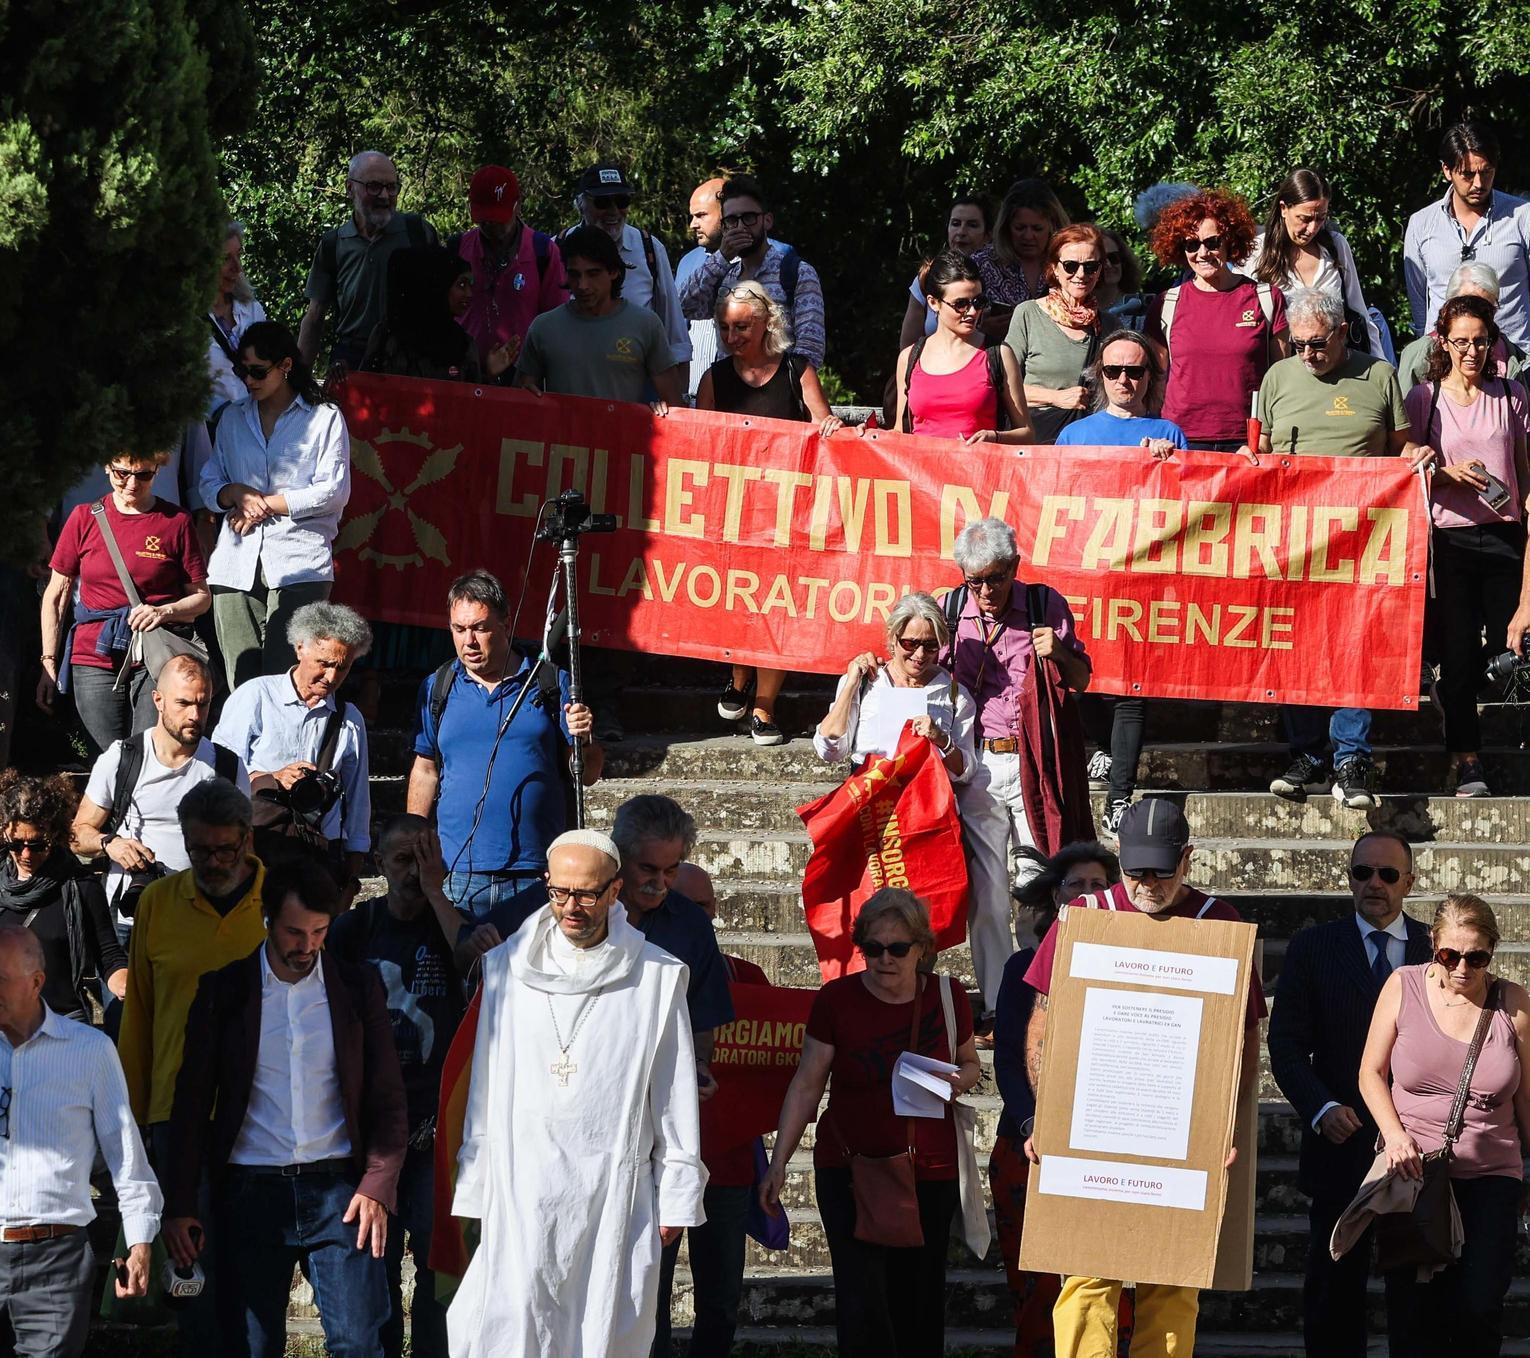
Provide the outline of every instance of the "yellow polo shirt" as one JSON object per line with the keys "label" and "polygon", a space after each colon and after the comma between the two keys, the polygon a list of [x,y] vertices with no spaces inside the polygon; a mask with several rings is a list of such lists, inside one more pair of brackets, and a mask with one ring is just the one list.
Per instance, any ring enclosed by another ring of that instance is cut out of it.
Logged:
{"label": "yellow polo shirt", "polygon": [[252,953],[265,937],[261,900],[265,867],[251,857],[256,872],[247,894],[223,917],[197,889],[193,871],[186,870],[150,884],[141,895],[130,940],[127,986],[118,1045],[134,1119],[144,1126],[170,1119],[176,1080],[181,1065],[188,1013],[202,976]]}

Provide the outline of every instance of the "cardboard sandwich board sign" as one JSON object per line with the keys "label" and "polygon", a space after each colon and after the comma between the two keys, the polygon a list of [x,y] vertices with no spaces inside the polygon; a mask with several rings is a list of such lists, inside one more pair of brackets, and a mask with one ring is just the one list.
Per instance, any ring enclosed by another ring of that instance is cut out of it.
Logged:
{"label": "cardboard sandwich board sign", "polygon": [[[1059,924],[1035,1127],[1035,1144],[1041,1159],[1028,1192],[1020,1265],[1027,1270],[1201,1288],[1247,1288],[1251,1283],[1251,1245],[1228,1239],[1225,1263],[1217,1267],[1225,1215],[1241,1218],[1240,1238],[1250,1236],[1255,1145],[1249,1110],[1236,1107],[1256,931],[1253,924],[1216,920],[1157,919],[1141,914],[1079,908],[1066,910]],[[1239,1144],[1237,1184],[1224,1166],[1240,1116],[1249,1121],[1249,1133]]]}

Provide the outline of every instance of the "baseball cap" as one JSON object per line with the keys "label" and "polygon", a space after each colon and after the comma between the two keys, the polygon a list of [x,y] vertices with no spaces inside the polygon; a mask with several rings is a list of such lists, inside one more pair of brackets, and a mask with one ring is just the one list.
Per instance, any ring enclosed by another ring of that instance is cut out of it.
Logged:
{"label": "baseball cap", "polygon": [[470,214],[473,221],[506,223],[512,220],[520,195],[518,179],[513,171],[497,165],[484,165],[476,171],[470,183]]}
{"label": "baseball cap", "polygon": [[602,163],[591,167],[580,175],[577,185],[577,192],[595,195],[633,195],[635,190],[622,167],[613,163]]}
{"label": "baseball cap", "polygon": [[1143,869],[1167,875],[1175,869],[1190,838],[1190,830],[1183,812],[1175,802],[1163,797],[1147,797],[1136,802],[1127,809],[1118,828],[1119,859],[1122,871],[1131,875]]}

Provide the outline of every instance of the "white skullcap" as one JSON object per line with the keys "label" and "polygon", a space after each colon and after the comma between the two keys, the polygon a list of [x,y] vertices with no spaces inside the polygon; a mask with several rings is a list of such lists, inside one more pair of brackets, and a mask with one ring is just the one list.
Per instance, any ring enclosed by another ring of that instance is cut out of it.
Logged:
{"label": "white skullcap", "polygon": [[594,849],[609,859],[614,871],[620,868],[620,854],[614,842],[606,833],[590,829],[577,829],[568,831],[560,835],[548,846],[548,857],[560,847],[575,846]]}

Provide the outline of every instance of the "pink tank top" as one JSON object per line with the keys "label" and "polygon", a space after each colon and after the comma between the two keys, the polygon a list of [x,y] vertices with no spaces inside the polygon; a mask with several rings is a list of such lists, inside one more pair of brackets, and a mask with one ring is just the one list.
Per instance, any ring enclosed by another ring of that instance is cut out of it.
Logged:
{"label": "pink tank top", "polygon": [[979,430],[996,428],[998,419],[997,394],[989,380],[988,363],[985,351],[975,350],[972,359],[955,373],[936,375],[926,372],[921,361],[916,365],[910,381],[908,399],[914,433],[939,438],[964,438]]}
{"label": "pink tank top", "polygon": [[[1425,1153],[1440,1148],[1469,1044],[1442,1033],[1429,1006],[1425,992],[1427,964],[1399,968],[1402,991],[1397,1037],[1391,1057],[1393,1101],[1402,1124]],[[1450,1176],[1464,1179],[1494,1175],[1523,1178],[1513,1100],[1522,1078],[1512,1020],[1500,1009],[1493,1014],[1473,1075],[1465,1109],[1463,1133],[1455,1145]]]}

